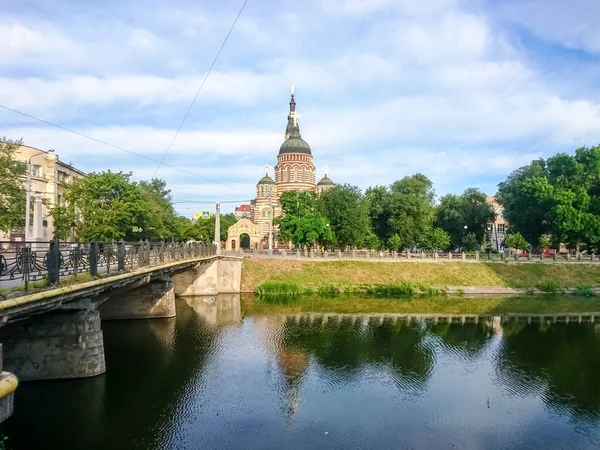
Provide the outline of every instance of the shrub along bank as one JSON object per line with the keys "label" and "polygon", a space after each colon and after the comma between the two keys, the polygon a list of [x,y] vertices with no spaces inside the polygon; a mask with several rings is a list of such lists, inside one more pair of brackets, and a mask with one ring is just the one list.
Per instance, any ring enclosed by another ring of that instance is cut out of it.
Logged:
{"label": "shrub along bank", "polygon": [[447,287],[461,287],[492,286],[523,289],[536,289],[548,292],[558,292],[566,288],[577,288],[585,290],[600,287],[600,264],[583,264],[525,263],[521,264],[505,263],[462,263],[386,262],[336,261],[320,262],[268,259],[250,259],[244,259],[242,274],[242,292],[255,292],[262,283],[285,283],[301,290],[319,291],[324,290],[347,292],[365,291],[383,286],[414,286],[419,291],[431,289],[443,289]]}

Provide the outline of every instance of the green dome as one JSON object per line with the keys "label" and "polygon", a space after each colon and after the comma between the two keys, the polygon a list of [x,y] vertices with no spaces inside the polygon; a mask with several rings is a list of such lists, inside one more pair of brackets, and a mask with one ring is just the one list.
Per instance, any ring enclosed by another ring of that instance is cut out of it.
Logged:
{"label": "green dome", "polygon": [[317,183],[317,186],[334,186],[335,184],[329,177],[325,176]]}
{"label": "green dome", "polygon": [[309,144],[301,138],[292,136],[283,143],[280,148],[279,154],[294,153],[300,153],[311,154],[311,150]]}
{"label": "green dome", "polygon": [[273,181],[272,177],[271,179],[268,175],[265,175],[258,183],[258,185],[267,184],[273,184],[271,185],[277,184]]}

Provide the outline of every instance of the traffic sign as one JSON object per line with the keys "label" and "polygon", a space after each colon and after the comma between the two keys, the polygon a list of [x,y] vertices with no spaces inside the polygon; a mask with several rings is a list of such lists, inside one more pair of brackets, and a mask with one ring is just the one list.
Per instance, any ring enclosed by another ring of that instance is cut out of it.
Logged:
{"label": "traffic sign", "polygon": [[201,214],[199,212],[195,212],[194,215],[195,218],[198,219],[200,218]]}
{"label": "traffic sign", "polygon": [[202,219],[206,220],[209,219],[210,219],[210,211],[208,210],[203,210],[202,213]]}
{"label": "traffic sign", "polygon": [[132,228],[132,232],[136,233],[137,232],[141,233],[142,231],[143,233],[143,228],[141,227],[133,226]]}

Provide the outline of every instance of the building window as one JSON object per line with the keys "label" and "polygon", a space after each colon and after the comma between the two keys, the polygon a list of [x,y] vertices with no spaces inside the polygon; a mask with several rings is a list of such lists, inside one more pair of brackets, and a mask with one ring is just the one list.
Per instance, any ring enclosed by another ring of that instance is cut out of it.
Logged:
{"label": "building window", "polygon": [[295,168],[293,170],[293,181],[299,181],[298,178],[298,170],[299,169]]}
{"label": "building window", "polygon": [[59,182],[68,182],[69,175],[68,174],[68,173],[62,171],[58,171],[57,173],[57,177]]}
{"label": "building window", "polygon": [[289,182],[290,180],[290,168],[288,168],[290,167],[286,168],[286,177],[285,181]]}
{"label": "building window", "polygon": [[39,177],[41,177],[41,165],[35,164],[33,165],[32,166],[32,176]]}
{"label": "building window", "polygon": [[497,227],[497,233],[500,234],[504,234],[505,230],[504,229],[504,224],[498,224]]}

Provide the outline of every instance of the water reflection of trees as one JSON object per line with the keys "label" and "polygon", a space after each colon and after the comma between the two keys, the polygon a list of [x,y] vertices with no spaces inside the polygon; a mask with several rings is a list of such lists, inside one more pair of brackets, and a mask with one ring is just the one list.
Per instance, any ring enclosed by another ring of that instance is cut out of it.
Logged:
{"label": "water reflection of trees", "polygon": [[599,326],[595,324],[532,324],[506,323],[504,327],[504,339],[497,358],[497,370],[499,378],[509,389],[520,394],[541,390],[545,401],[550,407],[570,410],[572,414],[582,417],[600,417],[600,338]]}
{"label": "water reflection of trees", "polygon": [[433,335],[438,337],[442,345],[449,351],[466,359],[473,359],[479,356],[487,346],[495,333],[488,322],[483,321],[476,323],[457,324],[443,323],[433,324],[428,327],[428,331]]}
{"label": "water reflection of trees", "polygon": [[315,323],[288,321],[285,327],[282,346],[289,349],[300,349],[309,353],[316,359],[327,375],[337,382],[349,382],[356,378],[361,370],[369,365],[377,364],[389,367],[399,387],[423,388],[429,378],[434,361],[433,350],[422,342],[426,332],[421,324],[385,321],[381,323],[372,321],[365,323],[359,320],[353,322],[351,318],[345,318],[339,322]]}

